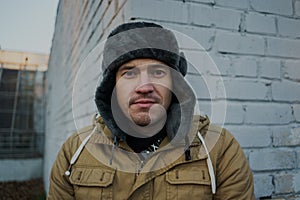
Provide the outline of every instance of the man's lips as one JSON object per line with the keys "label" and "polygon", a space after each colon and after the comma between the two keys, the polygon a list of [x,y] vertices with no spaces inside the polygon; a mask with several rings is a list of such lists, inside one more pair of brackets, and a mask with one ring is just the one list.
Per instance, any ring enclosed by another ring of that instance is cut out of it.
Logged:
{"label": "man's lips", "polygon": [[142,108],[149,108],[154,104],[158,102],[153,99],[149,99],[141,98],[142,99],[138,99],[133,102],[132,105],[136,105]]}

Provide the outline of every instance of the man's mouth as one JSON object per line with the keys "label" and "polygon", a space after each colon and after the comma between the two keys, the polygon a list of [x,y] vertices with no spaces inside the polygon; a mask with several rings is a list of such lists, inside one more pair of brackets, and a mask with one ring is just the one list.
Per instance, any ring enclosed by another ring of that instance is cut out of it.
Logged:
{"label": "man's mouth", "polygon": [[134,101],[132,105],[135,105],[141,108],[149,108],[156,103],[157,103],[154,99],[150,99],[143,98],[139,99],[136,99],[138,100]]}

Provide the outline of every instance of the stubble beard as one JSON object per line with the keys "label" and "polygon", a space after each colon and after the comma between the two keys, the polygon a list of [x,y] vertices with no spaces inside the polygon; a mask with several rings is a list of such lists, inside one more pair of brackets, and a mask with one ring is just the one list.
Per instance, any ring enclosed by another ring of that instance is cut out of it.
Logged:
{"label": "stubble beard", "polygon": [[131,118],[136,125],[144,127],[145,126],[149,125],[151,122],[151,118],[149,112],[143,112],[134,114],[132,113],[130,114]]}

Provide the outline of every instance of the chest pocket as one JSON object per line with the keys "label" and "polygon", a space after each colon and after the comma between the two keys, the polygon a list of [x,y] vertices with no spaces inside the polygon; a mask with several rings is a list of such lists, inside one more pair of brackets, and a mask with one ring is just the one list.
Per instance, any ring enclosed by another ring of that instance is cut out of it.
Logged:
{"label": "chest pocket", "polygon": [[195,198],[208,200],[212,199],[211,188],[211,184],[207,166],[205,165],[194,165],[188,164],[190,165],[186,165],[178,166],[172,170],[166,173],[167,191],[167,199],[177,200],[178,199],[195,199]]}
{"label": "chest pocket", "polygon": [[76,199],[87,199],[91,200],[96,199],[111,199],[113,198],[112,193],[113,193],[112,189],[112,185],[114,177],[115,172],[114,170],[83,167],[82,168],[78,167],[73,167],[72,170],[70,177],[70,181],[73,185]]}

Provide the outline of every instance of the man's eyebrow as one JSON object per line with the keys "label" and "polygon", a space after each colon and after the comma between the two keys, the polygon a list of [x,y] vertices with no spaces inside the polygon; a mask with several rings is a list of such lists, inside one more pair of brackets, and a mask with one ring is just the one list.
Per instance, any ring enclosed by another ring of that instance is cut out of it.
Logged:
{"label": "man's eyebrow", "polygon": [[147,66],[152,67],[165,68],[169,69],[171,67],[165,64],[157,63],[154,64],[150,64]]}
{"label": "man's eyebrow", "polygon": [[118,71],[127,70],[129,70],[136,67],[137,66],[124,65],[120,67]]}

